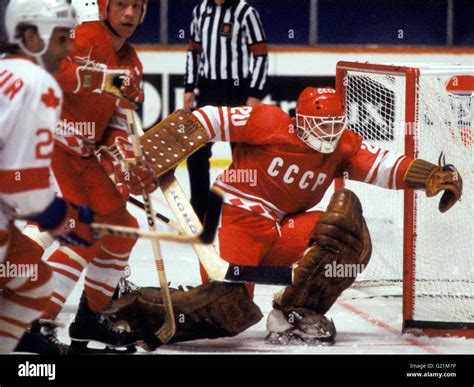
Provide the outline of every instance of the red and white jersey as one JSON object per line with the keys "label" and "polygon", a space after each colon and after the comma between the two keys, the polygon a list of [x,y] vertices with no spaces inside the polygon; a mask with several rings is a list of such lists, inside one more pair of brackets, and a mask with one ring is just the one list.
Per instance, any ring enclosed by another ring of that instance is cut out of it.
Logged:
{"label": "red and white jersey", "polygon": [[62,129],[57,137],[59,143],[75,155],[84,156],[90,156],[94,152],[95,144],[101,141],[105,132],[109,127],[123,132],[123,137],[127,136],[128,127],[125,110],[117,106],[117,98],[105,93],[92,93],[88,90],[77,90],[77,68],[86,64],[90,67],[105,65],[111,69],[123,67],[132,68],[136,79],[141,80],[143,73],[142,65],[134,49],[130,44],[126,43],[118,53],[112,48],[112,39],[109,31],[99,22],[89,22],[80,25],[75,29],[74,49],[69,58],[63,62],[60,71],[55,75],[64,92],[64,107],[60,122]]}
{"label": "red and white jersey", "polygon": [[0,232],[7,229],[15,211],[19,212],[22,216],[33,215],[41,212],[54,200],[54,190],[50,182],[50,166],[54,143],[54,133],[62,108],[62,92],[54,78],[47,72],[35,64],[26,57],[10,56],[0,60]]}
{"label": "red and white jersey", "polygon": [[403,177],[412,160],[408,157],[392,151],[383,150],[368,143],[360,136],[348,130],[343,133],[335,152],[328,154],[319,153],[308,146],[297,137],[293,120],[286,113],[276,106],[261,104],[254,107],[217,107],[207,106],[193,112],[194,117],[202,124],[210,136],[211,141],[227,141],[237,143],[233,155],[233,164],[216,180],[215,185],[225,192],[224,202],[278,221],[287,215],[306,211],[320,202],[328,188],[337,176],[365,182],[389,189],[404,189]]}

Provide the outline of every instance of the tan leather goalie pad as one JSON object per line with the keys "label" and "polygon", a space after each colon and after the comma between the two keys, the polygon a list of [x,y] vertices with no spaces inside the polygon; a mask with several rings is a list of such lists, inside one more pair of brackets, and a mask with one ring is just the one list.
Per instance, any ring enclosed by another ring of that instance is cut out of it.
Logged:
{"label": "tan leather goalie pad", "polygon": [[351,286],[357,276],[365,267],[368,263],[371,255],[371,242],[369,232],[363,215],[360,201],[352,191],[345,189],[334,192],[326,211],[316,224],[312,238],[315,242],[305,253],[295,270],[293,285],[289,287],[275,300],[276,304],[284,308],[288,306],[306,308],[314,311],[319,314],[325,314],[344,290]]}
{"label": "tan leather goalie pad", "polygon": [[[260,321],[263,316],[259,308],[253,301],[245,286],[241,284],[218,282],[212,281],[186,291],[182,289],[170,289],[177,329],[171,343],[198,339],[234,336]],[[113,307],[119,309],[113,312],[117,321],[126,321],[139,339],[155,332],[161,327],[164,322],[166,314],[160,288],[144,287],[115,301]]]}
{"label": "tan leather goalie pad", "polygon": [[155,172],[158,177],[173,169],[182,161],[198,150],[208,142],[209,137],[203,126],[188,113],[183,110],[178,110],[147,131],[140,139],[143,152],[152,165]]}

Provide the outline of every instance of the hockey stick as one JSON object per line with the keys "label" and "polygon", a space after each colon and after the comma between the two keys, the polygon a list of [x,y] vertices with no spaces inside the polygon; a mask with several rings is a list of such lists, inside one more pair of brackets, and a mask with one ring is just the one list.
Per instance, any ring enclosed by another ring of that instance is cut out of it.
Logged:
{"label": "hockey stick", "polygon": [[[152,244],[155,260],[155,264],[158,274],[160,287],[162,294],[162,298],[166,313],[164,323],[161,327],[155,334],[156,337],[159,342],[156,346],[167,343],[174,335],[176,331],[176,324],[171,297],[160,247],[158,239],[152,239]],[[140,134],[138,130],[135,118],[135,113],[133,110],[127,109],[127,120],[129,127],[131,140],[135,157],[142,158],[143,154],[139,140]],[[158,231],[156,225],[154,218],[155,211],[153,209],[149,194],[143,191],[143,199],[149,227],[150,231],[154,232]]]}
{"label": "hockey stick", "polygon": [[[155,211],[155,215],[157,219],[161,220],[164,223],[176,230],[176,231],[181,232],[181,228],[179,224],[160,213]],[[130,196],[128,199],[128,202],[139,208],[143,210],[145,210],[145,206],[143,202],[140,201],[134,197]]]}
{"label": "hockey stick", "polygon": [[114,225],[95,223],[91,224],[91,228],[99,234],[106,234],[115,235],[120,237],[133,238],[140,238],[181,243],[196,244],[209,244],[213,242],[217,231],[222,205],[223,198],[221,193],[216,190],[211,190],[208,210],[203,230],[199,234],[194,236],[190,235],[180,235],[173,233],[161,232],[157,232],[129,227],[118,226]]}
{"label": "hockey stick", "polygon": [[[203,266],[206,272],[212,280],[242,283],[253,283],[275,285],[291,285],[293,281],[293,269],[286,267],[262,267],[246,266],[230,264],[219,256],[214,246],[210,245],[196,244],[192,244],[200,262]],[[186,234],[195,236],[198,235],[202,227],[200,221],[180,185],[171,171],[160,178],[160,186],[167,201],[176,218]]]}

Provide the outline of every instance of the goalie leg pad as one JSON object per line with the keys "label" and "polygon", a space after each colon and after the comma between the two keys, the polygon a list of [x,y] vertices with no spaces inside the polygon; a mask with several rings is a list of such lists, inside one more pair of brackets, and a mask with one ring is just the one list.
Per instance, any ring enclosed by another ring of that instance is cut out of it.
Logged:
{"label": "goalie leg pad", "polygon": [[[325,213],[316,224],[312,238],[314,242],[305,253],[295,271],[294,283],[283,292],[275,301],[282,309],[299,307],[309,309],[319,314],[325,314],[343,291],[349,287],[355,281],[356,275],[361,272],[368,263],[371,255],[371,244],[369,232],[362,211],[361,203],[355,194],[347,189],[335,191]],[[354,276],[346,276],[328,275],[328,268],[333,268],[343,264],[342,268],[356,264],[358,270],[351,270]]]}
{"label": "goalie leg pad", "polygon": [[[177,328],[175,336],[171,339],[170,343],[201,339],[235,336],[260,321],[263,316],[260,310],[253,301],[244,285],[219,282],[209,282],[186,291],[182,289],[171,289],[171,296],[174,308]],[[161,290],[158,288],[148,287],[142,288],[115,301],[113,307],[116,321],[126,321],[133,332],[137,334],[138,339],[148,337],[159,329],[165,321],[165,310],[162,300]]]}

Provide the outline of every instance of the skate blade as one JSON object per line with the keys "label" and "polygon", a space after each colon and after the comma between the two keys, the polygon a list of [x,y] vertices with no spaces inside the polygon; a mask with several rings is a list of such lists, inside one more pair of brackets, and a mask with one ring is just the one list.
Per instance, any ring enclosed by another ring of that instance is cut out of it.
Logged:
{"label": "skate blade", "polygon": [[328,337],[318,338],[303,337],[287,332],[270,332],[267,336],[265,340],[268,343],[273,345],[290,346],[330,346],[335,344],[334,338],[326,338]]}
{"label": "skate blade", "polygon": [[[137,351],[135,345],[124,346],[120,347],[114,347],[107,344],[94,341],[82,340],[72,340],[70,345],[68,354],[79,354],[77,355],[86,354],[132,354]],[[103,348],[88,347],[89,343],[96,345],[101,345],[105,347]]]}

